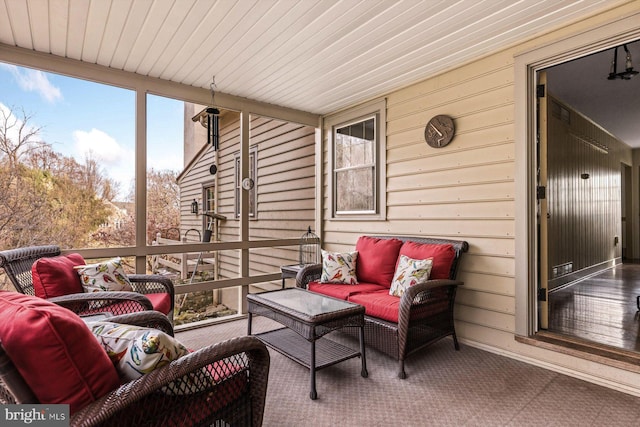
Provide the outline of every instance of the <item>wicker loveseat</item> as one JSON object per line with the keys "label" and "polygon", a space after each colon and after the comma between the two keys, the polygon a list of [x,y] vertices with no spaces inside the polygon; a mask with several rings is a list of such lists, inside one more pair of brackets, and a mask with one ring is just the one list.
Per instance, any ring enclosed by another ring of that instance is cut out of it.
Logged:
{"label": "wicker loveseat", "polygon": [[[468,251],[468,243],[464,241],[404,236],[361,236],[356,245],[357,256],[356,263],[357,284],[342,284],[320,283],[322,264],[307,266],[300,271],[296,278],[296,286],[349,301],[365,306],[365,343],[383,352],[399,361],[399,378],[406,378],[404,363],[407,356],[451,334],[456,351],[459,347],[454,327],[453,310],[457,286],[463,285],[456,277],[461,254]],[[401,297],[390,295],[389,290],[400,254],[415,259],[433,258],[433,267],[429,280],[409,287]]]}

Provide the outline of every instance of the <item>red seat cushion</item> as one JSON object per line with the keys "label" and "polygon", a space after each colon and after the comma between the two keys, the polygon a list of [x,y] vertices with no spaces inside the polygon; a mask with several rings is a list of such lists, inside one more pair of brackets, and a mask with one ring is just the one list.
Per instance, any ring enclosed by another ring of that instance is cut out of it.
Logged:
{"label": "red seat cushion", "polygon": [[84,292],[79,275],[73,267],[79,265],[85,265],[85,261],[81,255],[76,253],[54,257],[47,257],[38,259],[32,266],[32,275],[34,291],[35,295],[41,298],[48,298]]}
{"label": "red seat cushion", "polygon": [[168,315],[171,309],[171,295],[168,293],[150,293],[145,295],[150,301],[155,311],[161,312],[166,315]]}
{"label": "red seat cushion", "polygon": [[410,258],[420,260],[422,259],[433,258],[433,264],[429,279],[449,279],[452,265],[455,258],[455,250],[451,244],[423,244],[407,241],[402,246],[399,254],[407,256]]}
{"label": "red seat cushion", "polygon": [[[399,309],[401,298],[396,296],[390,295],[387,290],[375,292],[356,294],[350,296],[347,301],[359,304],[365,307],[365,315],[378,318],[392,322],[398,323]],[[440,288],[430,290],[429,303],[412,306],[410,317],[411,321],[448,313],[450,302],[448,290],[445,286]]]}
{"label": "red seat cushion", "polygon": [[365,314],[368,316],[374,317],[396,323],[398,322],[398,315],[400,300],[400,298],[396,296],[390,295],[388,290],[383,290],[381,291],[351,295],[348,299],[348,301],[365,306]]}
{"label": "red seat cushion", "polygon": [[373,292],[381,290],[385,290],[388,292],[387,288],[377,284],[365,283],[360,283],[355,285],[343,284],[331,284],[316,282],[310,282],[308,286],[308,290],[343,300],[347,300],[349,296],[355,294],[363,292]]}
{"label": "red seat cushion", "polygon": [[44,404],[69,404],[71,414],[114,389],[120,384],[115,368],[105,352],[82,320],[71,311],[39,298],[12,292],[0,292],[0,339],[7,353],[40,402]]}
{"label": "red seat cushion", "polygon": [[390,288],[395,270],[399,252],[403,244],[402,241],[394,238],[390,239],[382,239],[365,236],[361,236],[356,243],[356,250],[358,254],[356,273],[359,282],[372,283],[384,286]]}

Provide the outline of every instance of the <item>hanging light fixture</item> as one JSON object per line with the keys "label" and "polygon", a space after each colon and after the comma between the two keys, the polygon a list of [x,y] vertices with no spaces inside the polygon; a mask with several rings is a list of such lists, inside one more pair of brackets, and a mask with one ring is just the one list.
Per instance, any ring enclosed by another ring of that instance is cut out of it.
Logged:
{"label": "hanging light fixture", "polygon": [[614,56],[611,65],[610,72],[608,76],[608,80],[617,80],[615,79],[629,80],[640,72],[633,70],[632,57],[630,52],[626,44],[622,45],[626,53],[625,64],[625,71],[618,73],[617,70],[617,57],[618,47],[615,47],[614,52]]}
{"label": "hanging light fixture", "polygon": [[219,128],[220,111],[214,107],[215,84],[215,76],[213,76],[212,81],[210,85],[211,95],[211,107],[206,108],[207,138],[207,143],[212,145],[214,151],[217,151],[219,147],[219,137],[220,133]]}

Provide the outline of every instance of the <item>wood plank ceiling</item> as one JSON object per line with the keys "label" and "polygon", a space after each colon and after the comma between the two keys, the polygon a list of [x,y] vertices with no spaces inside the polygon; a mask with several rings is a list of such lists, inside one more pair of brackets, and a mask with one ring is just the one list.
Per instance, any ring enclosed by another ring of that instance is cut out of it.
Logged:
{"label": "wood plank ceiling", "polygon": [[318,114],[325,114],[389,92],[450,69],[538,34],[580,19],[625,1],[613,0],[446,0],[404,1],[382,0],[0,0],[0,43],[15,46],[208,89],[214,75],[217,91]]}

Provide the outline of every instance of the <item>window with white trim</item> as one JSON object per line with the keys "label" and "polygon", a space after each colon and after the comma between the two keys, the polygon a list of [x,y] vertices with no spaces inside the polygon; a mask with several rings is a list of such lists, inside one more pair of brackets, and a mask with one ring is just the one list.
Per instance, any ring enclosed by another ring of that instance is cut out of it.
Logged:
{"label": "window with white trim", "polygon": [[[216,206],[215,205],[215,185],[213,184],[203,186],[203,213],[215,213]],[[205,222],[204,226],[206,230],[213,230],[215,225],[214,223],[215,219],[210,216],[203,215],[203,219]]]}
{"label": "window with white trim", "polygon": [[385,193],[385,181],[384,166],[386,161],[385,154],[385,100],[371,103],[352,111],[328,118],[326,122],[331,133],[330,144],[331,182],[332,200],[332,218],[369,218],[384,219]]}

